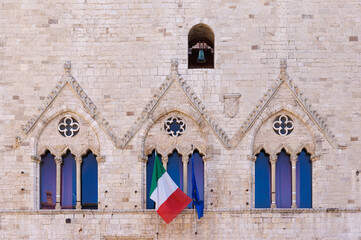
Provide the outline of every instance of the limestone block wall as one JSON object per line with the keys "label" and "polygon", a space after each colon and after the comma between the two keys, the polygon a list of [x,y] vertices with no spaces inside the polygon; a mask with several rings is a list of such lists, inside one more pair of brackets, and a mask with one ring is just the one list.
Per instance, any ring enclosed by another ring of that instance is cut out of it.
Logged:
{"label": "limestone block wall", "polygon": [[[356,239],[360,238],[361,176],[360,146],[361,132],[361,47],[361,4],[354,0],[312,1],[281,0],[239,1],[165,1],[125,1],[99,0],[67,1],[3,0],[0,6],[0,239],[123,239],[127,237],[156,240],[157,225],[159,229],[158,239],[203,239],[213,237],[217,239],[285,239],[289,238]],[[165,139],[158,135],[163,118],[178,111],[196,131],[190,134],[193,140],[197,134],[203,135],[197,144],[202,145],[207,155],[205,167],[205,217],[197,222],[198,234],[193,233],[193,213],[185,211],[170,225],[158,224],[154,210],[144,210],[145,194],[145,155],[153,143]],[[277,140],[271,137],[268,118],[281,111],[290,112],[302,129],[293,145],[303,142],[311,145],[317,158],[313,163],[313,210],[254,210],[254,156],[257,146]],[[39,211],[39,171],[38,158],[49,140],[55,145],[62,141],[52,140],[59,120],[62,114],[71,113],[81,117],[88,134],[79,135],[79,142],[68,143],[81,149],[89,144],[94,146],[103,160],[99,163],[98,192],[99,210],[91,212],[82,210]],[[187,69],[188,30],[200,22],[212,27],[215,37],[215,69]],[[233,118],[227,116],[225,94],[236,94],[239,98],[239,109]],[[76,84],[67,83],[54,100],[48,99],[59,80],[72,75]],[[43,112],[26,135],[22,129],[38,112]],[[263,109],[255,110],[261,99],[269,100]],[[170,87],[158,98],[154,97],[162,86]],[[280,65],[280,59],[287,59],[286,74]],[[176,71],[171,63],[172,58],[177,58],[179,64]],[[273,97],[269,97],[278,83],[282,84]],[[72,67],[64,69],[63,64],[70,59]],[[317,125],[316,116],[321,116],[324,123]],[[290,78],[298,90],[287,85]],[[153,99],[153,109],[145,111]],[[66,218],[73,219],[71,224],[64,223]],[[46,108],[40,111],[46,101],[50,101]],[[334,134],[335,142],[328,140]],[[121,139],[130,140],[122,145]],[[185,88],[192,91],[191,97]]]}
{"label": "limestone block wall", "polygon": [[[336,211],[299,211],[295,210],[257,211],[227,211],[205,212],[205,217],[195,225],[193,214],[190,210],[179,216],[168,225],[162,222],[157,223],[159,220],[154,212],[150,211],[145,212],[111,211],[93,213],[89,211],[79,212],[71,212],[67,211],[62,213],[45,211],[39,212],[2,212],[0,235],[2,239],[113,239],[121,240],[128,239],[207,239],[211,238],[216,239],[323,239],[347,239],[358,240],[360,236],[360,230],[358,224],[361,215],[352,210],[346,211],[342,210]],[[70,223],[66,223],[67,218]]]}

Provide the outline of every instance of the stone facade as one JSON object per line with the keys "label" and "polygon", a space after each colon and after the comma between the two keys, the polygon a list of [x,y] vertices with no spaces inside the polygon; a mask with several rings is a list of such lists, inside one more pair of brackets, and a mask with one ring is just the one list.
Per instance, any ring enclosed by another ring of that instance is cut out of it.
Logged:
{"label": "stone facade", "polygon": [[[361,239],[361,163],[360,159],[361,117],[361,8],[360,1],[348,0],[322,1],[225,1],[146,1],[85,0],[81,1],[5,1],[0,2],[0,130],[0,239],[287,239]],[[164,156],[176,149],[183,156],[189,156],[192,144],[204,157],[205,213],[203,219],[195,221],[192,210],[186,209],[170,224],[166,225],[153,210],[145,210],[147,156],[154,148]],[[60,157],[69,149],[78,159],[90,150],[96,155],[98,164],[98,210],[40,210],[40,159],[47,149],[56,157]],[[292,157],[305,148],[312,157],[312,209],[255,209],[255,157],[262,149],[270,155],[275,155],[283,148]],[[188,69],[188,32],[195,24],[207,24],[215,34],[215,69]],[[58,133],[59,120],[71,115],[79,123],[80,131],[74,138],[65,138]],[[291,135],[278,136],[272,128],[274,118],[282,114],[291,117],[295,126]],[[180,117],[188,128],[179,138],[171,138],[163,129],[164,121],[172,117]]]}

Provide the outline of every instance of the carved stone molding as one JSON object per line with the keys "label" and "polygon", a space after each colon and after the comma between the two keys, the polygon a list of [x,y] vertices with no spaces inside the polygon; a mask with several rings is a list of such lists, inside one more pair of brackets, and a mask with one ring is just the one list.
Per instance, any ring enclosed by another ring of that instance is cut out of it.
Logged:
{"label": "carved stone molding", "polygon": [[136,120],[133,125],[120,140],[118,147],[124,148],[141,127],[145,121],[149,118],[151,114],[165,93],[174,82],[178,83],[181,88],[194,107],[205,120],[221,141],[225,147],[229,148],[231,146],[229,144],[230,140],[226,133],[216,122],[210,115],[206,110],[205,106],[186,82],[178,73],[178,63],[176,59],[172,59],[171,68],[171,73],[167,76],[165,80],[158,89],[145,107],[141,114]]}
{"label": "carved stone molding", "polygon": [[31,156],[31,160],[36,163],[40,163],[41,161],[41,157],[39,156]]}
{"label": "carved stone molding", "polygon": [[277,158],[278,158],[276,154],[271,154],[273,155],[270,155],[269,159],[270,163],[275,164],[277,162]]}
{"label": "carved stone molding", "polygon": [[282,84],[285,84],[290,90],[297,101],[301,107],[307,114],[318,129],[323,135],[333,148],[337,148],[337,142],[334,135],[327,126],[325,121],[316,110],[313,109],[311,104],[308,103],[308,99],[303,96],[303,94],[296,85],[293,84],[293,80],[288,76],[287,69],[287,63],[285,59],[280,61],[280,74],[276,82],[267,90],[262,97],[258,102],[255,107],[241,126],[232,139],[233,146],[237,145],[245,134],[247,133],[257,119],[265,109],[274,96],[277,91],[278,91]]}
{"label": "carved stone molding", "polygon": [[59,94],[63,88],[67,85],[75,92],[77,96],[85,106],[89,113],[98,123],[108,135],[113,142],[117,145],[117,138],[112,129],[109,125],[109,123],[100,113],[96,106],[84,91],[76,80],[71,74],[71,62],[67,61],[64,65],[64,69],[65,73],[62,77],[57,83],[50,93],[45,99],[42,106],[38,107],[37,111],[31,119],[26,123],[22,129],[23,134],[23,138],[17,135],[15,143],[13,146],[14,148],[18,148],[41,117],[46,111]]}
{"label": "carved stone molding", "polygon": [[98,156],[97,155],[96,160],[98,164],[101,163],[105,162],[106,157],[104,156]]}
{"label": "carved stone molding", "polygon": [[313,162],[318,161],[316,160],[320,160],[321,156],[322,155],[311,155],[310,161],[311,160]]}
{"label": "carved stone molding", "polygon": [[298,159],[298,155],[292,154],[290,159],[292,160],[290,161],[296,163]]}
{"label": "carved stone molding", "polygon": [[62,162],[62,157],[54,157],[54,159],[56,163],[57,164],[61,164]]}
{"label": "carved stone molding", "polygon": [[78,156],[77,157],[76,155],[75,160],[77,163],[77,164],[81,164],[83,160],[83,158]]}

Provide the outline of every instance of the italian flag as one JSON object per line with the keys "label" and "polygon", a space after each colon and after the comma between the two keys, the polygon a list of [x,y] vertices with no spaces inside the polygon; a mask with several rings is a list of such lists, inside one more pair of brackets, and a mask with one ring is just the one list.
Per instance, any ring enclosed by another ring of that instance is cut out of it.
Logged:
{"label": "italian flag", "polygon": [[155,154],[155,160],[150,191],[150,197],[156,204],[156,210],[157,212],[168,225],[188,204],[192,201],[174,182],[166,171],[158,158],[157,154]]}

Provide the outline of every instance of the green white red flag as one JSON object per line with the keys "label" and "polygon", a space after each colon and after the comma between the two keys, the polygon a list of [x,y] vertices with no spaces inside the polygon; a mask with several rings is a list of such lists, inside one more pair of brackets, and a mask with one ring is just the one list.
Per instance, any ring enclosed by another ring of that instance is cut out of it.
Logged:
{"label": "green white red flag", "polygon": [[168,225],[188,204],[192,201],[174,182],[166,171],[158,158],[157,154],[155,154],[155,160],[150,191],[150,197],[156,204],[156,210],[157,212]]}

